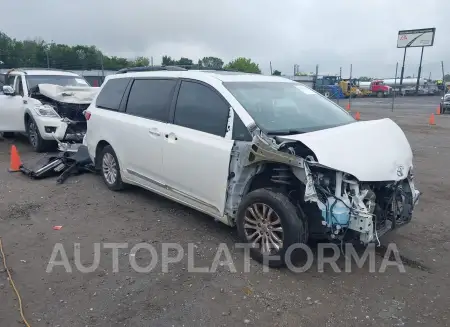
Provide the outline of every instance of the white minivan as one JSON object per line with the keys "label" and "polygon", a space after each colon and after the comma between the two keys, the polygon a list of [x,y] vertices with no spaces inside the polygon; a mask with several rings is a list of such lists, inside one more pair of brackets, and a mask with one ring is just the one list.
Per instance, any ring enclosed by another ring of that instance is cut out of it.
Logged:
{"label": "white minivan", "polygon": [[137,185],[202,212],[230,226],[236,226],[241,239],[250,245],[252,258],[272,266],[280,266],[286,263],[291,247],[315,238],[341,242],[356,241],[366,244],[377,241],[381,235],[410,221],[420,193],[415,189],[411,147],[402,130],[391,120],[356,121],[349,113],[317,92],[299,83],[280,77],[224,71],[198,71],[174,67],[124,69],[108,77],[85,114],[87,121],[86,145],[108,188],[118,191],[128,184]]}

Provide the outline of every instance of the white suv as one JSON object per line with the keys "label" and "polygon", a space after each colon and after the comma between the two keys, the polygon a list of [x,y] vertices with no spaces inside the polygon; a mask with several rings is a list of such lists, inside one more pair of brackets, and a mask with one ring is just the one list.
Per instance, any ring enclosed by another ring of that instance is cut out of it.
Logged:
{"label": "white suv", "polygon": [[0,94],[0,132],[7,137],[11,137],[15,133],[25,133],[35,151],[40,152],[45,151],[56,145],[57,141],[82,142],[86,129],[86,122],[83,112],[89,105],[99,88],[90,86],[85,79],[77,74],[71,72],[52,69],[12,69],[5,75],[5,83]]}
{"label": "white suv", "polygon": [[309,238],[329,239],[341,242],[357,240],[365,244],[376,241],[385,232],[409,222],[419,195],[413,182],[411,148],[402,130],[391,119],[357,122],[342,108],[306,86],[281,77],[221,71],[199,71],[162,67],[157,71],[132,69],[108,76],[99,93],[85,113],[88,125],[85,143],[108,188],[121,191],[125,184],[134,184],[201,211],[230,226],[236,226],[242,240],[252,245],[251,254],[253,258],[270,266],[279,266],[286,263],[286,253],[291,245],[307,242]]}

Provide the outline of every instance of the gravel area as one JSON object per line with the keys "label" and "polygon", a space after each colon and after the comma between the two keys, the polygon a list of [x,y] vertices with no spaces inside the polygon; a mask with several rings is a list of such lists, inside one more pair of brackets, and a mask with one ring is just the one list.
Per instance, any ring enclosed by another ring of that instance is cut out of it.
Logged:
{"label": "gravel area", "polygon": [[[297,273],[284,269],[264,270],[262,266],[251,260],[249,273],[244,271],[244,250],[233,248],[238,239],[234,230],[203,215],[146,191],[134,188],[118,193],[108,191],[99,176],[88,174],[69,178],[63,185],[57,185],[55,179],[31,180],[19,173],[8,173],[10,140],[0,139],[0,232],[7,261],[24,305],[25,316],[32,326],[194,326],[321,326],[450,326],[450,239],[448,232],[450,224],[448,200],[450,196],[450,115],[436,116],[436,126],[428,126],[428,118],[440,102],[437,97],[398,99],[395,111],[391,111],[387,100],[354,100],[351,112],[360,111],[361,119],[392,118],[403,128],[414,150],[417,187],[423,193],[412,223],[380,239],[385,246],[394,241],[402,256],[406,272],[400,272],[397,267],[388,267],[385,272],[379,272],[383,251],[377,251],[375,272],[371,272],[368,265],[359,268],[353,265],[351,272],[336,272],[327,264],[322,273],[315,262],[307,272]],[[0,264],[0,326],[22,326],[16,297],[9,284],[6,273]],[[227,266],[219,266],[214,273],[189,273],[188,250],[195,254],[195,267],[211,267],[220,243],[228,244],[237,272],[231,272]],[[180,243],[185,253],[181,262],[170,264],[166,273],[161,265],[162,257],[161,243]],[[136,260],[143,268],[153,259],[147,250],[130,253],[132,246],[144,242],[151,244],[157,251],[158,262],[154,269],[145,273],[133,271],[129,259]],[[62,244],[73,272],[66,272],[63,266],[56,266],[51,273],[45,272],[54,248],[57,243]],[[75,243],[80,245],[81,261],[87,267],[94,260],[94,243],[101,243],[99,267],[91,272],[83,273],[76,267]],[[112,250],[103,247],[105,243],[128,243],[128,248],[118,250],[118,271],[114,271]],[[24,162],[37,157],[22,139],[14,140]],[[346,263],[340,259],[337,264],[342,270]],[[54,225],[61,225],[63,229],[53,230]]]}

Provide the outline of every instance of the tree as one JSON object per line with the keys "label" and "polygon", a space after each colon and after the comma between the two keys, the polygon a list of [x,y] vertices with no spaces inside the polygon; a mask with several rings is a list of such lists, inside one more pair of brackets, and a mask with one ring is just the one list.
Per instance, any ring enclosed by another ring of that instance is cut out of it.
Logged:
{"label": "tree", "polygon": [[365,76],[361,76],[359,79],[359,81],[364,82],[368,82],[372,81],[372,78]]}
{"label": "tree", "polygon": [[257,64],[253,62],[248,58],[240,57],[233,60],[224,67],[225,69],[232,70],[249,73],[261,73],[261,71],[258,64]]}
{"label": "tree", "polygon": [[165,66],[170,66],[175,65],[176,62],[169,56],[166,55],[162,57],[162,65]]}
{"label": "tree", "polygon": [[204,57],[203,59],[199,60],[199,66],[203,68],[214,69],[222,69],[224,64],[224,62],[219,58],[209,56],[211,57]]}
{"label": "tree", "polygon": [[277,76],[281,76],[281,71],[276,70],[274,71],[273,71],[272,75]]}
{"label": "tree", "polygon": [[149,66],[150,64],[150,63],[149,59],[145,57],[140,56],[138,57],[137,57],[129,64],[134,67],[138,67]]}
{"label": "tree", "polygon": [[148,58],[140,57],[130,60],[124,58],[113,56],[110,57],[103,54],[96,46],[80,45],[69,46],[64,44],[48,43],[44,40],[39,38],[21,41],[11,38],[4,33],[0,32],[0,61],[3,63],[1,68],[30,67],[45,67],[49,66],[52,68],[69,70],[90,69],[100,69],[103,61],[103,68],[107,70],[116,70],[127,67],[139,65],[147,66],[149,62]]}

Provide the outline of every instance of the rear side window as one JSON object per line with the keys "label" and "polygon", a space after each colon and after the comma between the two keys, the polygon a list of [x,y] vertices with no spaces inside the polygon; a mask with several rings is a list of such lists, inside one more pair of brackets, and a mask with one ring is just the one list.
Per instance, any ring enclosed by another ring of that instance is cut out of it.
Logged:
{"label": "rear side window", "polygon": [[159,121],[167,122],[169,118],[169,109],[175,87],[178,81],[174,79],[151,79],[147,80],[141,79],[143,80],[135,80],[131,88],[127,104],[126,112],[133,115]]}
{"label": "rear side window", "polygon": [[217,93],[207,86],[193,82],[183,81],[180,88],[176,105],[174,123],[181,126],[208,133],[220,136],[225,137],[229,114],[229,106]]}
{"label": "rear side window", "polygon": [[96,107],[109,110],[118,111],[119,109],[122,98],[130,80],[129,78],[119,78],[115,79],[109,79],[101,90],[97,98],[96,103]]}

